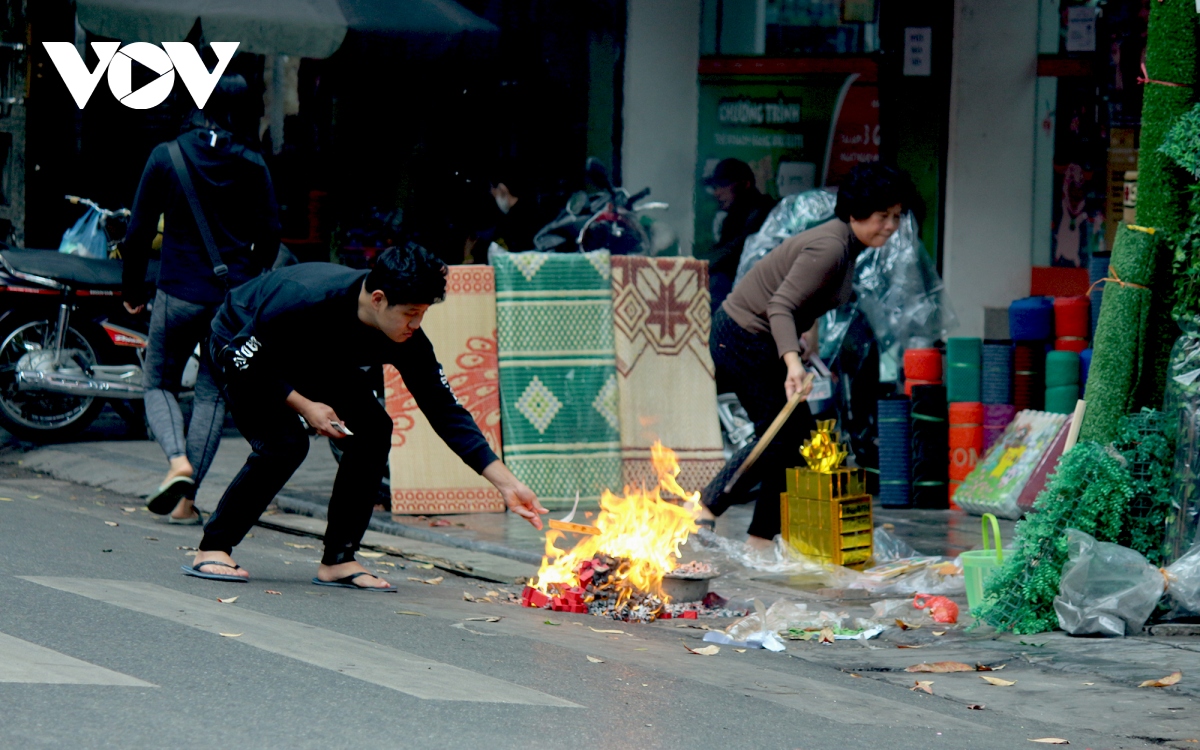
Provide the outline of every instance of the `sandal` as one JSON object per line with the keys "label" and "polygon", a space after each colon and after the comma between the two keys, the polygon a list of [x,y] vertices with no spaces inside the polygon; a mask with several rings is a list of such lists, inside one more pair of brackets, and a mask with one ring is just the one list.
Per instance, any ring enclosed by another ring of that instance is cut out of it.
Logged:
{"label": "sandal", "polygon": [[177,518],[170,515],[166,516],[167,522],[172,525],[193,526],[204,526],[204,521],[203,514],[198,509],[194,509],[195,515],[187,518]]}
{"label": "sandal", "polygon": [[241,569],[239,565],[231,565],[217,561],[205,561],[196,564],[191,567],[185,565],[180,567],[186,575],[211,580],[231,581],[238,582],[247,583],[249,579],[245,577],[216,573],[207,573],[200,570],[203,566],[214,565],[234,569]]}
{"label": "sandal", "polygon": [[387,587],[376,587],[360,586],[353,583],[354,579],[363,576],[377,577],[372,574],[367,572],[358,572],[333,581],[322,581],[316,577],[311,580],[314,585],[348,588],[370,592],[377,592],[381,593],[388,592],[396,592],[399,590],[394,586],[389,584]]}
{"label": "sandal", "polygon": [[698,519],[694,521],[698,527],[704,528],[715,533],[715,519]]}
{"label": "sandal", "polygon": [[196,484],[191,477],[178,476],[161,485],[155,492],[148,496],[146,506],[149,511],[158,515],[167,515],[175,508],[179,501],[193,492]]}

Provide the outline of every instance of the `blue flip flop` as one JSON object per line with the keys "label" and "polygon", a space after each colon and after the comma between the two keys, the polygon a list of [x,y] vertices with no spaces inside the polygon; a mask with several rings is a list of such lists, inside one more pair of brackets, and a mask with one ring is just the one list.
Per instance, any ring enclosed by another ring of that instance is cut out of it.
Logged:
{"label": "blue flip flop", "polygon": [[147,498],[146,506],[149,511],[158,515],[167,515],[175,508],[179,501],[195,489],[195,481],[189,477],[179,476],[165,483]]}
{"label": "blue flip flop", "polygon": [[191,568],[185,565],[180,567],[186,575],[204,579],[239,582],[247,583],[249,579],[245,577],[236,576],[227,574],[211,573],[202,572],[199,568],[209,565],[213,565],[225,567],[232,569],[240,569],[239,565],[229,565],[225,563],[216,561],[206,561],[194,564]]}
{"label": "blue flip flop", "polygon": [[354,579],[361,576],[375,576],[366,572],[358,572],[345,577],[331,581],[322,581],[315,577],[311,580],[313,584],[322,586],[339,587],[378,593],[393,593],[399,591],[396,587],[389,584],[387,588],[359,586],[353,583]]}

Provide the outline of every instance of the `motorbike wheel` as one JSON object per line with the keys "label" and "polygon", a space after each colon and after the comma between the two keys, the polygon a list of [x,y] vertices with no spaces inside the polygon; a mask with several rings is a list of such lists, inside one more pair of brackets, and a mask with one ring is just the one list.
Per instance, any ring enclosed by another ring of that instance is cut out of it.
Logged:
{"label": "motorbike wheel", "polygon": [[[80,397],[48,392],[18,390],[15,377],[17,362],[25,353],[53,345],[52,336],[57,321],[23,319],[9,324],[0,331],[0,425],[19,438],[35,442],[52,442],[61,440],[80,432],[93,422],[103,408],[104,400],[94,397]],[[80,350],[87,361],[94,365],[97,361],[95,347],[75,327],[69,327],[63,347]]]}

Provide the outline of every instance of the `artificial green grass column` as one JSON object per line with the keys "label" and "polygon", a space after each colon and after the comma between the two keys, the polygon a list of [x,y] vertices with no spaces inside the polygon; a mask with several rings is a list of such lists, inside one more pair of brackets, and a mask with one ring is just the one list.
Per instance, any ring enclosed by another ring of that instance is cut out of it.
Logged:
{"label": "artificial green grass column", "polygon": [[1093,347],[1093,357],[1085,394],[1087,405],[1079,439],[1106,444],[1115,437],[1120,418],[1136,410],[1135,399],[1145,378],[1161,377],[1161,373],[1148,373],[1143,370],[1148,342],[1148,323],[1154,297],[1162,293],[1155,283],[1159,255],[1164,253],[1158,232],[1121,225],[1116,236],[1109,275],[1110,280],[1106,282]]}
{"label": "artificial green grass column", "polygon": [[1158,149],[1171,127],[1196,102],[1197,38],[1197,9],[1195,0],[1151,0],[1145,63],[1147,81],[1144,85],[1144,95],[1139,153],[1137,221],[1139,225],[1154,227],[1165,236],[1159,246],[1155,274],[1158,280],[1151,305],[1143,368],[1145,374],[1134,395],[1134,405],[1158,408],[1161,404],[1170,350],[1180,331],[1171,318],[1175,295],[1171,278],[1171,263],[1176,244],[1186,224],[1189,176]]}

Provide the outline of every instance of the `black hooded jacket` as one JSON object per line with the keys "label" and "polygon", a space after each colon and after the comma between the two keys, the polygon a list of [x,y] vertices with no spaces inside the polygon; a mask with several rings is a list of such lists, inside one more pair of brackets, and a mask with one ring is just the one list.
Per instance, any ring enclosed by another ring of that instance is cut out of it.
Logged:
{"label": "black hooded jacket", "polygon": [[[228,286],[232,288],[260,274],[273,263],[278,251],[280,231],[277,203],[269,172],[260,154],[232,142],[228,134],[219,130],[216,146],[211,144],[213,130],[198,127],[181,135],[177,139],[218,250],[229,269]],[[226,285],[218,279],[173,166],[166,142],[152,150],[138,187],[126,238],[122,245],[124,264],[123,298],[132,306],[145,302],[150,293],[143,281],[160,213],[165,215],[158,288],[173,296],[193,303],[216,305],[223,301],[227,291]]]}

